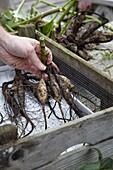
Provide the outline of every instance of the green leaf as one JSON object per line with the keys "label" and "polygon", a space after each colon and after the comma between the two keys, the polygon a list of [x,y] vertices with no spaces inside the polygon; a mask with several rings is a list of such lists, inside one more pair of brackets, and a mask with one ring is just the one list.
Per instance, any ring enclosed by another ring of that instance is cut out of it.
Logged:
{"label": "green leaf", "polygon": [[42,25],[41,27],[41,31],[44,35],[48,35],[50,33],[54,26],[54,21],[53,20],[49,22]]}
{"label": "green leaf", "polygon": [[112,160],[109,156],[108,158],[103,159],[101,162],[100,170],[113,170],[113,158]]}
{"label": "green leaf", "polygon": [[4,27],[5,25],[6,24],[9,22],[12,22],[14,20],[12,10],[11,10],[4,12],[2,15],[1,22]]}
{"label": "green leaf", "polygon": [[13,11],[13,16],[17,22],[18,21],[20,20],[18,19],[25,20],[28,18],[28,14],[23,10],[22,10],[18,12],[17,11]]}
{"label": "green leaf", "polygon": [[11,20],[13,17],[13,11],[12,10],[8,10],[9,11],[5,11],[3,14],[2,12],[2,19],[3,17],[7,20]]}
{"label": "green leaf", "polygon": [[108,52],[104,52],[103,56],[103,60],[108,60],[113,59],[113,53]]}
{"label": "green leaf", "polygon": [[[26,0],[22,0],[17,9],[15,10],[13,10],[13,17],[14,17],[16,22],[20,21],[25,20],[29,17],[28,16],[27,11],[26,13],[24,9],[21,8],[23,7]],[[21,19],[22,20],[20,20],[20,19]]]}
{"label": "green leaf", "polygon": [[94,150],[98,153],[98,158],[100,162],[103,158],[102,154],[100,150],[96,148],[91,148]]}
{"label": "green leaf", "polygon": [[35,16],[39,13],[37,9],[36,10],[37,2],[36,4],[32,4],[31,6],[30,13],[30,17],[34,17]]}
{"label": "green leaf", "polygon": [[111,157],[105,158],[103,160],[103,158],[102,154],[100,150],[96,148],[93,148],[93,150],[97,151],[98,155],[98,162],[92,163],[86,163],[86,164],[82,166],[80,170],[113,170],[113,159],[109,158]]}
{"label": "green leaf", "polygon": [[100,167],[100,163],[98,162],[94,163],[90,163],[92,164],[88,163],[86,164],[81,167],[80,170],[100,170],[99,167]]}

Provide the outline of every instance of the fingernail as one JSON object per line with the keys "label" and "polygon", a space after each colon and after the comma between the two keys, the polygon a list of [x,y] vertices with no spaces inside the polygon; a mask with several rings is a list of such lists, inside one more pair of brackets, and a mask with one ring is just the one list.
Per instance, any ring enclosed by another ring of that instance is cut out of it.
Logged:
{"label": "fingernail", "polygon": [[46,70],[46,66],[45,65],[41,65],[40,68],[40,70]]}

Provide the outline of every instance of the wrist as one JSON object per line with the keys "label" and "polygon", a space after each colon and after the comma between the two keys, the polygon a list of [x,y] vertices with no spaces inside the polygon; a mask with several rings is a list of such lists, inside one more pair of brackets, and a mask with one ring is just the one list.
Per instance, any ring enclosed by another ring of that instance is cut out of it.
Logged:
{"label": "wrist", "polygon": [[2,45],[4,47],[7,43],[10,36],[10,34],[6,31],[5,30],[1,25],[0,27],[0,45]]}

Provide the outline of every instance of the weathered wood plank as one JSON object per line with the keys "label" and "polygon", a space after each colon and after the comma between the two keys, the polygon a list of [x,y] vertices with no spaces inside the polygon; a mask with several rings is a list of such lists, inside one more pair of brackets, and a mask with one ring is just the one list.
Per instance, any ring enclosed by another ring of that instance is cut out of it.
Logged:
{"label": "weathered wood plank", "polygon": [[39,170],[54,170],[52,169],[57,170],[80,170],[81,165],[88,163],[93,163],[97,161],[98,159],[98,154],[92,149],[95,148],[99,149],[102,153],[104,158],[109,157],[113,158],[113,139],[109,140],[108,140],[92,146],[86,145],[88,146],[83,146],[70,152],[68,152],[65,154],[58,157],[58,159],[47,165],[43,167],[39,168]]}
{"label": "weathered wood plank", "polygon": [[[65,124],[57,128],[47,130],[42,133],[29,137],[27,137],[18,141],[14,144],[7,146],[2,146],[0,149],[0,154],[5,153],[3,152],[10,150],[7,148],[12,148],[13,151],[10,153],[9,157],[9,161],[4,170],[7,170],[7,166],[9,170],[18,170],[16,169],[24,170],[22,169],[29,170],[39,168],[53,161],[64,151],[68,148],[77,144],[84,143],[93,144],[91,145],[96,144],[106,140],[106,139],[110,139],[113,138],[113,108],[110,108],[105,110],[79,119]],[[0,157],[2,156],[1,154]]]}
{"label": "weathered wood plank", "polygon": [[39,32],[37,32],[37,40],[40,36],[44,36],[44,37],[46,41],[46,45],[51,49],[54,56],[58,56],[56,57],[59,58],[68,65],[72,68],[83,74],[83,75],[97,84],[105,90],[111,94],[113,94],[113,78],[107,77],[105,73],[96,68],[91,64],[81,58],[72,52],[62,46],[49,38],[45,36]]}
{"label": "weathered wood plank", "polygon": [[18,28],[18,35],[20,36],[32,38],[35,38],[35,25],[33,24],[26,24],[24,25],[20,25]]}

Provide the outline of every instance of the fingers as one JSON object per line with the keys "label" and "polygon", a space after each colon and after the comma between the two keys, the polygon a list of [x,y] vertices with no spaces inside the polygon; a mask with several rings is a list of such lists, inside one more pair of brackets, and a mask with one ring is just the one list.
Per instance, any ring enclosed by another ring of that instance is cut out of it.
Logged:
{"label": "fingers", "polygon": [[29,59],[32,61],[32,65],[33,65],[40,70],[43,71],[47,68],[46,67],[41,61],[38,57],[35,51],[34,50],[31,54]]}
{"label": "fingers", "polygon": [[24,58],[19,57],[11,55],[8,53],[3,49],[1,49],[0,52],[1,55],[0,59],[5,63],[12,67],[22,70],[24,70],[30,72],[34,74],[39,78],[41,78],[42,74],[42,71],[38,68],[33,65],[31,60]]}
{"label": "fingers", "polygon": [[29,39],[29,41],[32,45],[33,46],[35,47],[40,45],[39,41],[36,40],[36,39],[25,37]]}
{"label": "fingers", "polygon": [[46,47],[47,60],[47,64],[51,64],[52,63],[52,59],[53,59],[52,53],[50,49]]}
{"label": "fingers", "polygon": [[11,66],[18,69],[22,70],[27,71],[37,76],[37,78],[41,78],[42,76],[42,71],[41,71],[35,67],[31,65],[30,65],[27,63],[28,64],[24,63],[22,64],[12,64]]}
{"label": "fingers", "polygon": [[57,65],[53,62],[52,61],[51,66],[55,68],[58,73],[60,72],[60,71]]}
{"label": "fingers", "polygon": [[[55,68],[57,72],[60,72],[59,69],[56,64],[52,61],[53,59],[52,53],[50,49],[48,47],[44,47],[46,48],[47,60],[47,64],[51,64],[51,66]],[[39,45],[35,47],[36,52],[38,56],[40,59],[41,61],[41,50]],[[47,77],[47,76],[46,75],[46,77]]]}
{"label": "fingers", "polygon": [[[46,51],[47,59],[47,64],[50,64],[52,62],[52,58],[53,59],[51,50],[47,47],[45,47]],[[40,45],[36,45],[35,50],[36,53],[39,59],[41,60],[41,50]]]}
{"label": "fingers", "polygon": [[[35,66],[39,68],[41,71],[42,69],[42,71],[46,69],[45,65],[41,62],[41,50],[39,41],[36,41],[38,40],[28,38],[29,40],[29,41],[33,47],[34,48],[30,51],[29,52],[29,57],[30,57],[32,62],[34,65]],[[47,64],[48,64],[52,63],[52,59],[53,59],[51,50],[47,47],[45,47],[47,56]]]}
{"label": "fingers", "polygon": [[42,76],[42,72],[35,67],[33,66],[29,67],[31,68],[25,69],[23,69],[37,76],[37,78],[41,78]]}
{"label": "fingers", "polygon": [[[34,39],[25,37],[11,36],[12,37],[12,41],[13,43],[6,48],[9,50],[5,50],[4,48],[6,54],[3,58],[6,62],[9,65],[18,69],[25,70],[30,72],[38,76],[39,77],[41,77],[43,73],[43,75],[46,79],[47,77],[47,75],[42,71],[46,70],[46,66],[41,62],[41,50],[39,41],[38,41]],[[51,64],[57,71],[58,73],[59,71],[59,70],[57,66],[52,60],[53,59],[51,50],[49,48],[45,47],[46,48],[47,58],[47,64]]]}
{"label": "fingers", "polygon": [[46,81],[48,79],[48,75],[45,73],[37,69],[36,67],[32,66],[31,67],[27,68],[29,67],[24,67],[23,70],[27,71],[35,75],[37,75],[35,76],[39,79],[43,77]]}

